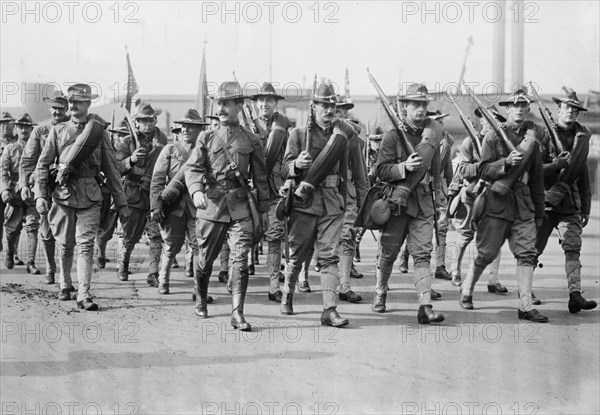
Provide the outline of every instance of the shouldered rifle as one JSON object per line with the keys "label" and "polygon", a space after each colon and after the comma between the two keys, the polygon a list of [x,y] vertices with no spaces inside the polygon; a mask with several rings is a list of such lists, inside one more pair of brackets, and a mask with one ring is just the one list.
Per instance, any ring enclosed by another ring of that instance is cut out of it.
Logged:
{"label": "shouldered rifle", "polygon": [[132,137],[134,144],[134,146],[136,149],[140,147],[139,137],[138,136],[135,127],[135,125],[127,108],[123,107],[123,109],[125,116],[125,120],[126,122]]}
{"label": "shouldered rifle", "polygon": [[542,101],[542,100],[535,88],[533,86],[532,82],[529,82],[529,89],[534,96],[536,100],[541,117],[550,135],[557,150],[558,154],[563,153],[564,149],[560,140],[558,136],[557,130],[557,126],[553,119],[550,111]]}
{"label": "shouldered rifle", "polygon": [[[414,150],[412,146],[406,137],[404,128],[403,123],[399,116],[395,113],[389,100],[367,67],[367,71],[370,81],[376,90],[378,94],[385,111],[393,125],[399,137],[401,144],[408,155],[413,154]],[[401,113],[401,109],[399,107],[399,113]]]}
{"label": "shouldered rifle", "polygon": [[481,101],[465,83],[463,83],[466,90],[469,95],[474,101],[483,116],[488,122],[493,130],[504,142],[507,147],[509,152],[516,151],[515,147],[511,141],[508,138],[505,132],[491,113],[485,106]]}
{"label": "shouldered rifle", "polygon": [[461,108],[449,92],[448,97],[451,103],[454,105],[458,112],[461,121],[468,133],[472,141],[475,145],[476,150],[479,155],[480,159],[482,154],[482,149],[481,144],[478,138],[478,134],[473,127],[470,121]]}

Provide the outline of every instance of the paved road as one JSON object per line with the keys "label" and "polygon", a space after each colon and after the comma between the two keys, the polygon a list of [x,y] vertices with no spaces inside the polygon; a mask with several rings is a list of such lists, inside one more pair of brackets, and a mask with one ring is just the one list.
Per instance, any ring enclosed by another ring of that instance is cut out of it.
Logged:
{"label": "paved road", "polygon": [[[98,312],[78,312],[75,302],[55,301],[57,287],[44,285],[40,276],[28,276],[22,266],[10,271],[1,266],[1,413],[125,414],[142,413],[268,414],[423,413],[504,414],[599,413],[599,309],[574,315],[567,311],[568,297],[561,250],[555,234],[535,276],[534,290],[543,303],[538,309],[551,319],[547,325],[518,322],[514,261],[505,245],[500,279],[511,290],[508,295],[487,294],[484,277],[475,290],[475,311],[463,311],[458,304],[458,292],[448,281],[436,281],[434,287],[444,295],[434,306],[447,316],[441,325],[419,326],[416,321],[417,302],[410,275],[393,274],[386,315],[371,313],[376,243],[366,234],[362,246],[363,261],[358,265],[366,278],[352,281],[354,290],[365,298],[364,304],[341,304],[338,311],[352,322],[345,330],[319,326],[321,295],[318,274],[312,270],[310,278],[314,293],[294,296],[296,316],[279,316],[278,305],[267,300],[267,278],[263,264],[251,281],[245,314],[255,330],[248,334],[229,329],[230,297],[215,277],[209,288],[217,303],[209,307],[210,319],[197,320],[191,298],[192,280],[184,278],[182,269],[174,270],[171,296],[158,296],[156,289],[145,286],[147,247],[142,244],[134,256],[140,267],[128,283],[117,281],[114,260],[94,277],[93,292],[101,308]],[[599,203],[594,203],[591,223],[585,230],[583,252],[585,298],[599,299]],[[474,257],[466,255],[464,269]],[[450,233],[447,241],[454,241],[455,233]]]}

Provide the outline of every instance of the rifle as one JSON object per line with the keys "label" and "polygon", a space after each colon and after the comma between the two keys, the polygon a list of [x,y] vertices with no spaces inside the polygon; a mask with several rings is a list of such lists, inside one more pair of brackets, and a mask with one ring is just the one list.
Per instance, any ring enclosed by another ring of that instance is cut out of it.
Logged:
{"label": "rifle", "polygon": [[408,155],[412,154],[415,152],[413,147],[407,139],[405,133],[405,129],[402,121],[399,116],[401,112],[401,108],[398,108],[399,115],[395,113],[389,100],[382,90],[378,83],[367,68],[367,71],[370,81],[376,90],[378,94],[385,111],[397,132],[398,136],[400,140],[401,144]]}
{"label": "rifle", "polygon": [[[314,101],[311,101],[309,108],[309,116],[307,120],[306,131],[306,138],[305,151],[309,153],[311,146],[311,133],[312,127],[315,121],[315,114]],[[314,99],[316,94],[317,86],[317,74],[315,73],[313,82],[313,86],[312,99]]]}
{"label": "rifle", "polygon": [[468,118],[455,100],[449,92],[448,97],[457,110],[461,121],[468,133],[471,139],[475,145],[475,147],[480,159],[482,154],[482,149],[481,144],[477,137],[478,135]]}
{"label": "rifle", "polygon": [[515,147],[512,143],[508,138],[505,132],[488,109],[485,106],[481,101],[465,83],[463,83],[464,87],[471,98],[473,99],[484,118],[487,120],[491,127],[498,136],[503,140],[509,151],[509,152],[516,151]]}
{"label": "rifle", "polygon": [[132,137],[134,144],[134,146],[136,149],[140,147],[140,144],[139,139],[136,132],[134,123],[128,110],[124,107],[123,106],[123,110],[125,115],[125,120]]}
{"label": "rifle", "polygon": [[551,112],[545,105],[537,92],[533,86],[531,80],[529,83],[530,87],[529,89],[534,96],[536,100],[541,117],[546,127],[549,132],[555,146],[559,154],[564,152],[564,149],[560,140],[558,136],[557,130],[557,126],[552,117]]}

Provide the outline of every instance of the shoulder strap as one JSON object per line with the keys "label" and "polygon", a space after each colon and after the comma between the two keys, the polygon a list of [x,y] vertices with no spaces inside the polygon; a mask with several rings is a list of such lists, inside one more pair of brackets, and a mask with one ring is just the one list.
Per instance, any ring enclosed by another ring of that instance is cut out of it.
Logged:
{"label": "shoulder strap", "polygon": [[237,136],[237,134],[229,140],[227,144],[223,149],[222,153],[224,153],[228,160],[230,164],[232,169],[235,169],[235,175],[242,187],[248,192],[251,192],[247,183],[243,178],[238,166],[228,149],[230,145],[234,140]]}

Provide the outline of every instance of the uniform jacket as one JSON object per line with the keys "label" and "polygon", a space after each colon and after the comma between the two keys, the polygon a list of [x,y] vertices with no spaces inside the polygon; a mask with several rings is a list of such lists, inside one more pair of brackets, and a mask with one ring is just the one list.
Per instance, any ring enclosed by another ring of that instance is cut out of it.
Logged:
{"label": "uniform jacket", "polygon": [[[184,144],[180,142],[180,145],[168,144],[162,150],[156,162],[152,176],[150,195],[151,209],[157,208],[160,194],[166,187],[170,181],[178,172],[182,168],[194,149],[186,150]],[[188,207],[192,215],[196,216],[196,209],[189,192],[186,191],[177,207],[172,210],[171,214],[179,217],[183,216],[186,206]],[[179,147],[187,154],[180,154]]]}
{"label": "uniform jacket", "polygon": [[[585,214],[589,214],[591,209],[591,188],[589,174],[589,170],[586,161],[577,180],[570,185],[568,193],[559,205],[553,208],[554,212],[569,214],[580,213]],[[542,158],[544,174],[544,184],[546,189],[550,188],[555,184],[559,177],[559,173],[552,162],[557,153],[547,135],[547,141],[543,145]],[[572,129],[565,129],[558,126],[557,132],[562,145],[565,151],[572,151],[574,144],[575,135],[579,135],[579,141],[584,140],[588,142],[583,144],[589,146],[591,131],[586,127],[576,122]]]}
{"label": "uniform jacket", "polygon": [[452,152],[452,147],[454,143],[453,137],[444,130],[442,140],[440,146],[440,169],[442,177],[445,181],[447,187],[449,185],[453,177],[453,172],[451,156]]}
{"label": "uniform jacket", "polygon": [[7,145],[6,146],[0,158],[0,193],[6,190],[10,191],[11,193],[15,193],[19,191],[18,183],[19,179],[19,168],[21,161],[23,150],[23,143],[14,141]]}
{"label": "uniform jacket", "polygon": [[[295,197],[292,202],[292,209],[317,216],[338,215],[345,212],[345,197],[347,193],[348,147],[347,142],[343,152],[339,156],[339,160],[331,167],[327,173],[333,180],[330,184],[325,184],[315,187],[314,193],[304,201]],[[306,126],[295,128],[291,131],[284,159],[283,171],[286,178],[302,177],[302,171],[297,171],[294,164],[299,154],[306,149]],[[334,131],[334,127],[340,128],[349,138],[355,135],[354,129],[345,121],[336,119],[331,126],[324,130],[314,123],[310,136],[311,144],[309,152],[314,161],[325,146]]]}
{"label": "uniform jacket", "polygon": [[[282,164],[289,135],[288,131],[291,125],[288,118],[285,115],[275,112],[269,121],[259,118],[259,122],[268,135],[266,140],[262,143],[264,148],[265,158],[267,162],[268,182],[271,198],[275,198],[279,197],[279,190],[284,183],[284,179],[282,175]],[[274,154],[278,146],[281,148],[278,154]],[[271,168],[269,160],[276,160]],[[272,170],[269,172],[269,167]]]}
{"label": "uniform jacket", "polygon": [[63,161],[62,157],[67,154],[68,147],[72,144],[72,139],[81,133],[86,123],[77,124],[74,119],[52,126],[36,167],[36,198],[47,198],[51,196],[55,203],[75,208],[87,208],[102,202],[103,196],[98,182],[95,177],[100,171],[104,173],[107,185],[113,197],[114,202],[117,207],[127,205],[114,152],[108,132],[104,131],[99,146],[81,164],[70,178],[65,186],[57,186],[50,196],[49,182],[50,178],[49,170],[52,165]]}
{"label": "uniform jacket", "polygon": [[[506,135],[515,147],[521,143],[526,135],[536,137],[535,147],[531,157],[527,171],[528,180],[526,184],[521,181],[517,181],[507,196],[499,196],[488,190],[486,194],[486,205],[485,212],[487,216],[513,221],[518,218],[525,220],[544,217],[544,190],[543,175],[539,142],[544,141],[545,132],[538,126],[530,121],[526,121],[519,127],[508,123],[504,123]],[[482,147],[482,157],[480,165],[481,177],[484,181],[492,182],[506,175],[511,167],[506,166],[506,158],[509,152],[501,138],[496,135],[492,130],[486,134]]]}
{"label": "uniform jacket", "polygon": [[250,213],[247,192],[240,184],[235,175],[235,170],[231,169],[228,157],[224,154],[225,146],[233,158],[244,180],[252,179],[257,195],[258,210],[266,213],[269,209],[269,203],[270,199],[263,148],[259,137],[237,123],[230,126],[222,125],[216,130],[202,132],[192,153],[186,164],[185,180],[190,195],[200,191],[206,192],[207,208],[197,210],[197,217],[208,220],[227,223],[233,220],[240,220],[250,217]]}
{"label": "uniform jacket", "polygon": [[[405,162],[409,155],[404,151],[397,134],[396,130],[393,128],[384,133],[380,146],[379,151],[376,170],[378,179],[391,184],[401,184],[412,173],[406,169]],[[440,152],[438,148],[434,155],[430,170],[430,176],[426,175],[422,182],[412,191],[407,200],[407,205],[405,213],[411,217],[415,217],[420,209],[424,215],[433,217],[434,212],[433,203],[431,192],[428,181],[435,177],[439,182],[441,169],[440,162]],[[406,137],[414,148],[420,143],[425,126],[441,133],[441,125],[431,118],[426,118],[421,128],[416,129],[408,126],[405,132]]]}
{"label": "uniform jacket", "polygon": [[348,138],[348,168],[349,172],[348,189],[348,196],[356,200],[357,206],[359,208],[363,200],[369,187],[366,175],[366,170],[364,156],[363,140],[359,138],[357,134],[354,134]]}
{"label": "uniform jacket", "polygon": [[163,148],[167,141],[166,136],[157,128],[153,137],[147,137],[143,134],[138,133],[139,145],[147,149],[146,157],[142,165],[137,164],[132,164],[131,157],[136,148],[133,138],[129,135],[122,138],[116,142],[117,157],[120,173],[123,177],[123,186],[129,207],[147,211],[150,211],[150,186],[152,179],[152,175],[156,161]]}

